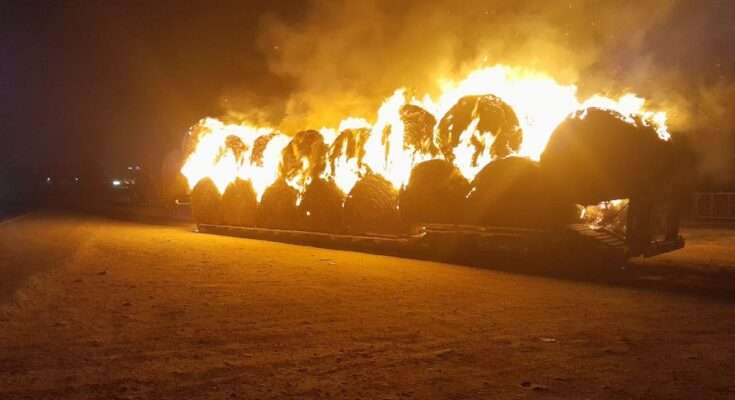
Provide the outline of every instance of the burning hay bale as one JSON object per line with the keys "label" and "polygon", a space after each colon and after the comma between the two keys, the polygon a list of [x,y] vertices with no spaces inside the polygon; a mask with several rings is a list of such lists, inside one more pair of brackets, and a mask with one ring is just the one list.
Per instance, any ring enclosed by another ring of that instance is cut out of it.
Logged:
{"label": "burning hay bale", "polygon": [[221,204],[221,223],[225,225],[238,226],[251,226],[255,225],[258,205],[256,193],[250,181],[248,181],[238,178],[228,185],[222,197]]}
{"label": "burning hay bale", "polygon": [[489,151],[493,158],[506,156],[519,150],[522,142],[522,133],[517,116],[512,108],[498,97],[490,94],[478,96],[466,96],[461,98],[446,114],[439,123],[437,138],[440,150],[451,163],[455,158],[454,149],[460,144],[461,136],[472,124],[476,124],[472,130],[469,144],[474,148],[472,159],[474,164],[485,150],[492,143]]}
{"label": "burning hay bale", "polygon": [[257,225],[262,228],[283,229],[298,229],[298,209],[297,205],[298,195],[298,191],[287,184],[285,180],[279,179],[266,189],[261,199],[257,214]]}
{"label": "burning hay bale", "polygon": [[400,118],[404,125],[404,146],[410,149],[415,153],[437,155],[439,151],[434,142],[434,128],[437,122],[435,117],[430,113],[424,109],[416,105],[406,104],[401,107],[399,111]]}
{"label": "burning hay bale", "polygon": [[281,154],[280,175],[288,181],[296,181],[298,185],[302,186],[310,178],[315,179],[319,177],[326,168],[326,156],[328,149],[323,137],[318,131],[310,130],[298,132],[288,145],[283,149]]}
{"label": "burning hay bale", "polygon": [[237,162],[242,162],[245,154],[249,147],[244,143],[240,137],[233,135],[228,135],[225,140],[225,148],[231,151]]}
{"label": "burning hay bale", "polygon": [[366,128],[359,128],[357,129],[344,129],[336,138],[329,149],[328,156],[328,160],[331,171],[336,171],[338,167],[337,163],[340,158],[348,159],[355,159],[358,167],[362,166],[363,158],[366,152],[364,147],[371,133],[370,129]]}
{"label": "burning hay bale", "polygon": [[402,226],[398,210],[398,192],[389,181],[377,174],[368,174],[357,182],[350,192],[345,201],[344,210],[344,216],[346,227],[350,233],[358,234],[381,233],[397,233],[401,231]]}
{"label": "burning hay bale", "polygon": [[404,220],[415,223],[423,222],[444,223],[458,223],[460,219],[460,214],[465,207],[465,198],[470,189],[470,183],[455,166],[445,160],[435,159],[418,164],[412,171],[409,181],[405,188],[401,190],[399,201],[400,207],[400,213]]}
{"label": "burning hay bale", "polygon": [[264,135],[257,137],[253,143],[253,147],[252,151],[250,155],[250,164],[262,166],[264,154],[269,143],[277,134],[276,132]]}
{"label": "burning hay bale", "polygon": [[660,139],[655,129],[646,125],[642,122],[626,118],[617,112],[595,108],[591,108],[572,115],[560,124],[552,134],[545,150],[541,156],[541,167],[544,173],[569,200],[581,204],[596,204],[605,200],[632,197],[661,176],[666,175],[666,168],[670,164],[668,143]]}
{"label": "burning hay bale", "polygon": [[572,222],[576,215],[576,206],[572,203],[564,203],[545,181],[538,164],[527,158],[513,156],[493,161],[483,168],[472,181],[472,190],[467,199],[466,215],[468,223],[477,225],[521,227],[545,227]]}
{"label": "burning hay bale", "polygon": [[332,180],[314,179],[306,188],[299,206],[299,212],[301,220],[301,225],[305,230],[310,231],[336,233],[343,231],[343,209],[344,195]]}
{"label": "burning hay bale", "polygon": [[204,178],[196,184],[191,193],[191,204],[194,217],[197,223],[208,224],[216,224],[220,223],[222,197],[214,183],[210,178]]}

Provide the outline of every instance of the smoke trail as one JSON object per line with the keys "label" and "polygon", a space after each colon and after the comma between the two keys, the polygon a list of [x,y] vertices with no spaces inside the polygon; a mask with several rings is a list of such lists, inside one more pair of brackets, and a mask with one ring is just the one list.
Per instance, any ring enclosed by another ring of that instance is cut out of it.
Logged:
{"label": "smoke trail", "polygon": [[480,0],[396,1],[380,0],[352,1],[315,0],[301,21],[287,21],[272,17],[261,20],[258,44],[267,59],[274,81],[289,82],[290,94],[284,98],[268,98],[268,108],[259,107],[246,98],[232,103],[243,105],[238,111],[276,122],[283,131],[291,133],[321,126],[334,126],[345,116],[372,117],[383,99],[399,87],[405,86],[419,94],[435,93],[440,79],[457,79],[482,65],[507,64],[546,71],[562,83],[577,83],[583,95],[601,92],[613,95],[632,90],[652,100],[654,105],[670,112],[672,130],[689,134],[702,173],[723,177],[727,170],[735,168],[735,160],[730,151],[735,143],[733,116],[725,107],[735,96],[735,53],[733,49],[735,2],[711,0],[707,1],[669,0],[600,2],[592,0]]}

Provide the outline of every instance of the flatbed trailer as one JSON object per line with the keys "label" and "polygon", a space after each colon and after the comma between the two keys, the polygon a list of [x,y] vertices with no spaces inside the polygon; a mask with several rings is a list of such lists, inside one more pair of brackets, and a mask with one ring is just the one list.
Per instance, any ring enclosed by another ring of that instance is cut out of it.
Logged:
{"label": "flatbed trailer", "polygon": [[[685,240],[678,234],[678,218],[675,235],[670,232],[659,238],[633,231],[630,225],[628,229],[629,235],[624,237],[604,228],[597,228],[584,224],[575,224],[558,227],[542,229],[445,224],[423,224],[415,233],[398,235],[371,234],[357,235],[233,226],[204,224],[197,224],[199,232],[320,247],[433,259],[473,259],[512,258],[546,259],[550,256],[565,262],[592,261],[610,263],[620,263],[632,257],[642,256],[648,257],[682,248]],[[635,218],[629,218],[629,224],[635,224]]]}

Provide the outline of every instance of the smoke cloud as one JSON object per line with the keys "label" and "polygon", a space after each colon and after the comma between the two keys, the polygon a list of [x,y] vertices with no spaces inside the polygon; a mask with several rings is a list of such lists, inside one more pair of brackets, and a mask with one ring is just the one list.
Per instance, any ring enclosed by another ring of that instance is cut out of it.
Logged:
{"label": "smoke cloud", "polygon": [[578,85],[582,97],[596,93],[616,95],[631,91],[650,99],[653,105],[669,112],[671,128],[677,137],[686,138],[696,153],[699,173],[724,181],[735,168],[735,126],[730,104],[735,97],[735,51],[731,42],[734,37],[735,2],[670,0],[600,2],[593,0],[527,0],[403,1],[375,0],[353,1],[315,0],[302,19],[297,21],[268,16],[260,21],[258,43],[267,60],[272,81],[281,82],[281,91],[262,91],[277,94],[261,95],[229,93],[230,114],[272,123],[287,133],[324,126],[334,126],[346,116],[372,117],[383,100],[399,87],[406,87],[418,94],[435,93],[441,79],[461,79],[470,71],[485,65],[506,64],[547,72],[561,83]]}

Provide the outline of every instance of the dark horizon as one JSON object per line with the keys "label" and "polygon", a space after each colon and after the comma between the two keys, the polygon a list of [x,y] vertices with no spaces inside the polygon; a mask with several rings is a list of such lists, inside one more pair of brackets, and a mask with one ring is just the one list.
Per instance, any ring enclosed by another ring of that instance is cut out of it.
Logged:
{"label": "dark horizon", "polygon": [[4,165],[46,165],[73,164],[82,160],[99,160],[108,170],[142,162],[150,154],[163,154],[179,145],[188,128],[202,117],[221,113],[220,103],[223,92],[232,87],[249,87],[258,85],[266,71],[265,63],[252,44],[258,19],[265,13],[295,14],[300,11],[288,2],[272,2],[258,1],[241,8],[241,2],[190,2],[184,5],[177,2],[75,2],[63,4],[39,2],[5,3],[0,18],[1,35],[0,85],[3,95],[0,107],[0,154]]}

